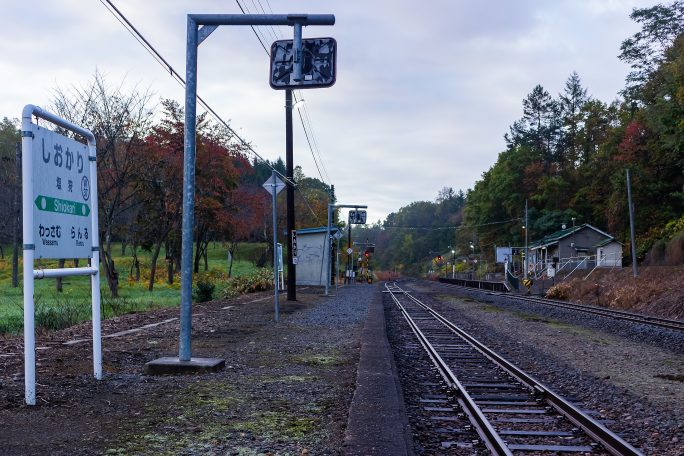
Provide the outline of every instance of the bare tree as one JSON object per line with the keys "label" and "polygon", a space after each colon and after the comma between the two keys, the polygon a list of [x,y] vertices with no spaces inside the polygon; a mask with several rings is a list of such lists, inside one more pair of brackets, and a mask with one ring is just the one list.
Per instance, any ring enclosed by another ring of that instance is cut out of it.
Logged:
{"label": "bare tree", "polygon": [[111,85],[102,74],[96,71],[91,81],[82,87],[72,87],[65,90],[59,87],[55,89],[52,102],[54,111],[61,117],[91,130],[95,135],[97,142],[99,225],[101,240],[102,264],[112,296],[118,296],[118,277],[112,253],[112,242],[115,237],[126,237],[126,227],[121,224],[121,216],[139,201],[136,197],[140,185],[135,177],[137,169],[144,165],[142,150],[144,139],[151,125],[152,110],[149,105],[151,96],[149,91],[141,92],[135,87],[126,90],[122,81],[118,86]]}

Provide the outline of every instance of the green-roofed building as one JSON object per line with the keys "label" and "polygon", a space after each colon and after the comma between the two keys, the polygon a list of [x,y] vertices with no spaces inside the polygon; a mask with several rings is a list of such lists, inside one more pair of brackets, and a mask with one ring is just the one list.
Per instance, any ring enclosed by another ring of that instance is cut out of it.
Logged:
{"label": "green-roofed building", "polygon": [[558,268],[562,268],[568,272],[573,269],[584,269],[597,267],[622,267],[622,244],[610,235],[589,224],[584,224],[575,227],[559,230],[531,243],[529,247],[531,260],[536,266],[537,271],[542,271],[547,269],[549,265],[558,264]]}

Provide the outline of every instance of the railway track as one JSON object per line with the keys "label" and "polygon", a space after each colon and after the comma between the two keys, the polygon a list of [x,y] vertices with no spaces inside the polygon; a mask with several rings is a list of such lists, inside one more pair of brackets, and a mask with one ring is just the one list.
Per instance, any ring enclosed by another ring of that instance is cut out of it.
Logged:
{"label": "railway track", "polygon": [[522,301],[568,309],[572,310],[635,323],[665,328],[676,331],[684,331],[684,321],[675,320],[645,315],[633,312],[605,308],[597,306],[570,302],[550,299],[533,296],[513,295],[509,293],[504,293],[444,283],[440,282],[442,286],[450,288],[461,288],[470,290],[489,295],[515,300]]}
{"label": "railway track", "polygon": [[[639,451],[567,400],[563,398],[478,341],[408,292],[393,284],[386,284],[385,292],[390,296],[440,373],[451,393],[490,453],[494,455],[578,453],[582,454],[641,455]],[[443,447],[448,448],[450,442],[443,442]]]}

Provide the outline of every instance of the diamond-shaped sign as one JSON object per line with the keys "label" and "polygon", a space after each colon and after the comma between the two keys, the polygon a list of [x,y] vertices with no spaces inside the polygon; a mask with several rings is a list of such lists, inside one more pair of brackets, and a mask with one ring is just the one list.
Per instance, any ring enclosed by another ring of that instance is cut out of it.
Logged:
{"label": "diamond-shaped sign", "polygon": [[274,190],[276,195],[284,188],[286,184],[276,176],[272,176],[274,177],[268,179],[262,186],[264,188],[272,195],[273,195]]}
{"label": "diamond-shaped sign", "polygon": [[311,38],[302,40],[302,81],[293,80],[293,40],[283,40],[275,41],[271,47],[270,84],[273,89],[300,89],[330,87],[336,82],[336,41],[332,38]]}

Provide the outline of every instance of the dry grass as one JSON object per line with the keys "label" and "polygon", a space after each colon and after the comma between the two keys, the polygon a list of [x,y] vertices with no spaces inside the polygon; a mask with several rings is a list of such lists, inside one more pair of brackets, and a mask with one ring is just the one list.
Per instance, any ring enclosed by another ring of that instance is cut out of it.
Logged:
{"label": "dry grass", "polygon": [[392,271],[383,271],[375,270],[374,273],[376,280],[381,281],[390,281],[398,279],[401,275],[397,273]]}
{"label": "dry grass", "polygon": [[651,315],[679,319],[684,319],[684,266],[655,266],[641,267],[637,278],[633,277],[631,268],[623,268],[619,270],[596,270],[585,280],[581,278],[573,278],[550,289],[546,296],[558,299],[564,299],[574,302],[596,304],[606,307],[625,310],[629,310]]}

